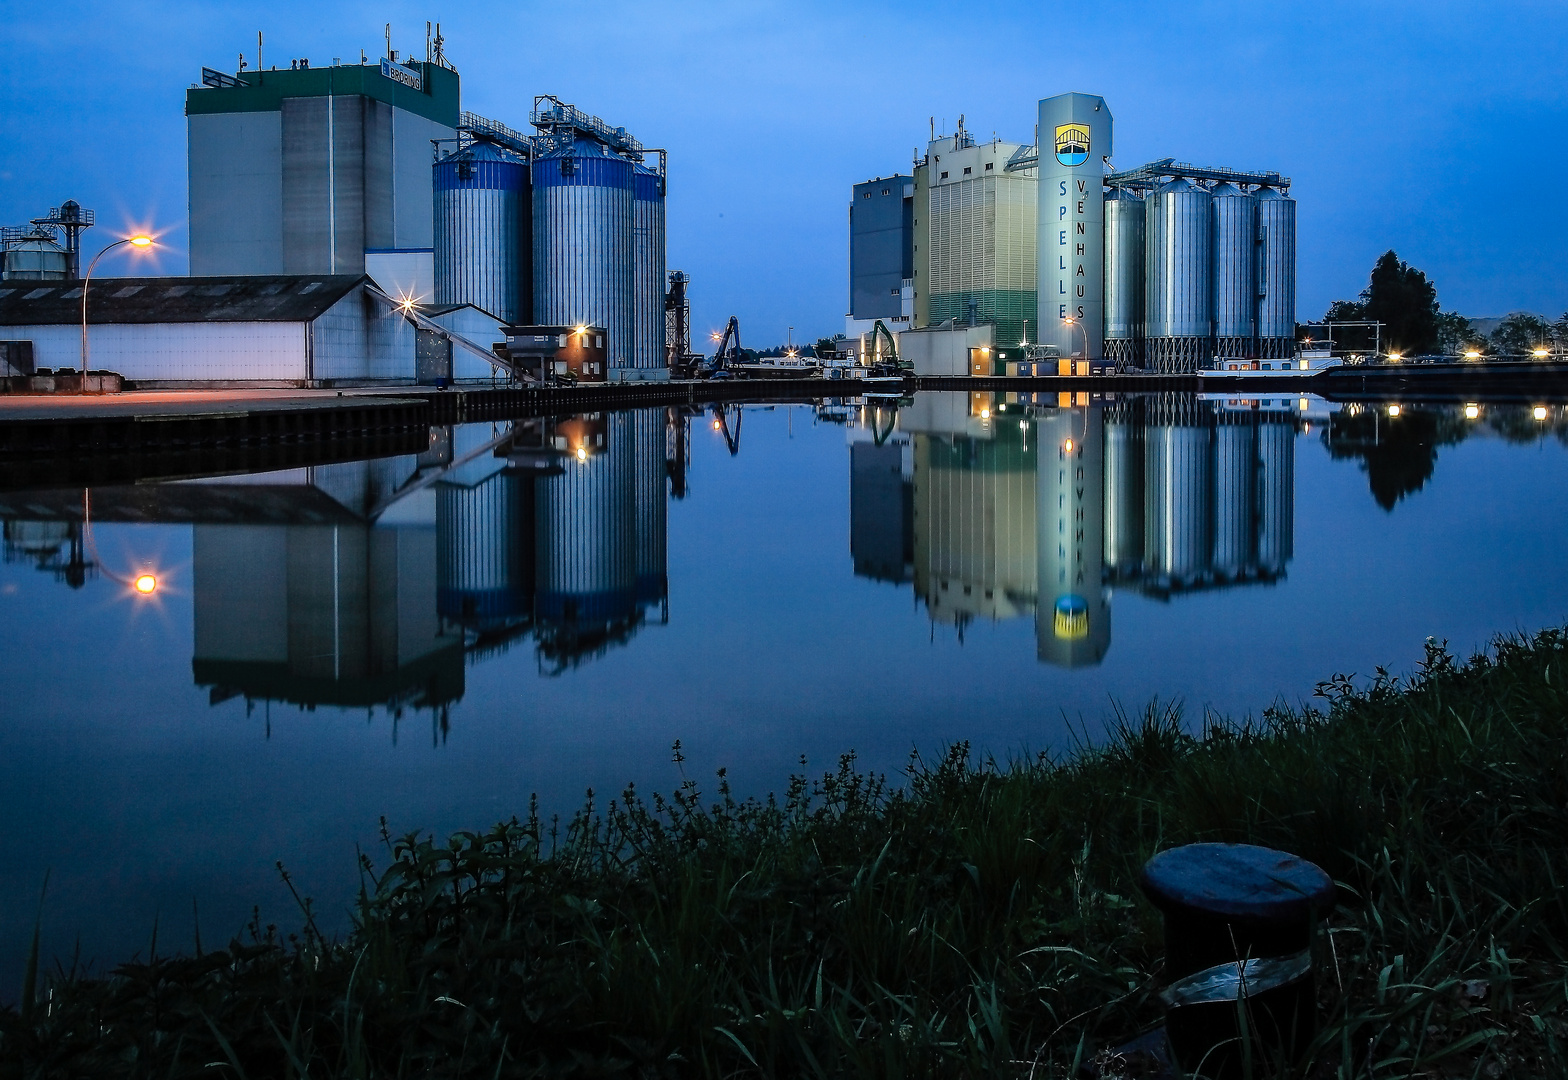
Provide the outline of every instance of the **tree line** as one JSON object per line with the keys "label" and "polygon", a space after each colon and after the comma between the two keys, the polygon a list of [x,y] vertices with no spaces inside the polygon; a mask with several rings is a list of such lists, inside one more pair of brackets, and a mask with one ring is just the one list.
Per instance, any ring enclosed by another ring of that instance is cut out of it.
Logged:
{"label": "tree line", "polygon": [[[1556,354],[1568,350],[1568,311],[1553,322],[1525,311],[1508,315],[1489,335],[1479,332],[1465,316],[1441,309],[1435,284],[1419,269],[1400,259],[1392,249],[1380,256],[1372,270],[1368,285],[1355,300],[1338,300],[1330,305],[1323,322],[1382,322],[1381,350],[1409,357],[1424,355],[1456,355],[1471,351],[1499,355],[1529,355],[1542,348]],[[1336,342],[1341,348],[1370,350],[1373,346],[1373,332],[1347,328],[1336,332]],[[1305,325],[1298,328],[1298,338],[1308,339],[1312,329]]]}

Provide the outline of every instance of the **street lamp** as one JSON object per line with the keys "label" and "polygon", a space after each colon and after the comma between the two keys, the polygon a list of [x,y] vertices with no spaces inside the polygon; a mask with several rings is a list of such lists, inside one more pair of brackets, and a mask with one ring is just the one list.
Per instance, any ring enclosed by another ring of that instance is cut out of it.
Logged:
{"label": "street lamp", "polygon": [[1084,340],[1084,360],[1089,360],[1088,353],[1087,330],[1082,323],[1070,316],[1064,318],[1063,322],[1068,325],[1077,327],[1082,332]]}
{"label": "street lamp", "polygon": [[144,249],[153,245],[155,240],[145,234],[137,234],[114,242],[102,249],[92,260],[84,277],[82,289],[81,382],[79,393],[87,393],[88,365],[88,335],[87,306],[88,288],[93,270],[100,259],[109,252],[123,245],[130,245],[139,249]]}

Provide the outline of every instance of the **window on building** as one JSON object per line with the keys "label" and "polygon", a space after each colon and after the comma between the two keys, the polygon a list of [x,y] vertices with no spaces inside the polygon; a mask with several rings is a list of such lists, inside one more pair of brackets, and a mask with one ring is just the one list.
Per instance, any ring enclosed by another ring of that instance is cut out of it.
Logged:
{"label": "window on building", "polygon": [[965,167],[963,171],[966,176],[972,173],[972,167]]}
{"label": "window on building", "polygon": [[885,187],[881,192],[882,195],[885,196],[889,195],[890,191]]}
{"label": "window on building", "polygon": [[945,171],[940,174],[940,179],[947,179],[949,174]]}
{"label": "window on building", "polygon": [[869,199],[871,196],[871,192],[868,190],[863,193],[863,198]]}
{"label": "window on building", "polygon": [[985,166],[986,171],[992,171],[994,163],[988,162]]}

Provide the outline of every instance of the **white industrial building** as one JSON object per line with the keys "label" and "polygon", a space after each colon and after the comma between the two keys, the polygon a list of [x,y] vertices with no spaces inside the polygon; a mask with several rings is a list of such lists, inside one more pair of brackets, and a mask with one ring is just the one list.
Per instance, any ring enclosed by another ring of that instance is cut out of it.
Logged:
{"label": "white industrial building", "polygon": [[[414,380],[414,325],[363,275],[162,278],[113,278],[94,280],[89,295],[89,368],[115,372],[142,388],[197,386],[300,387]],[[82,284],[75,282],[0,284],[0,341],[31,343],[14,354],[30,354],[33,369],[79,369],[82,361]]]}

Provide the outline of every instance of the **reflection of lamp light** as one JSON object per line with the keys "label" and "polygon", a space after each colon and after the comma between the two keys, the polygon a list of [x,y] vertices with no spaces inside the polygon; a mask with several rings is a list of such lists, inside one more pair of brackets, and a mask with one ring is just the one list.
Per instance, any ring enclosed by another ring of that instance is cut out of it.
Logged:
{"label": "reflection of lamp light", "polygon": [[1074,449],[1074,442],[1070,437],[1064,441],[1063,447],[1065,452],[1070,455]]}
{"label": "reflection of lamp light", "polygon": [[982,408],[980,415],[982,419],[990,419],[990,410],[987,408]]}
{"label": "reflection of lamp light", "polygon": [[1544,348],[1538,348],[1533,351],[1533,355],[1538,358],[1542,358],[1548,356],[1548,350]]}
{"label": "reflection of lamp light", "polygon": [[585,447],[579,447],[576,451],[576,456],[579,461],[585,461],[587,454]]}
{"label": "reflection of lamp light", "polygon": [[1468,419],[1478,419],[1480,411],[1478,404],[1467,404],[1464,408],[1464,416]]}
{"label": "reflection of lamp light", "polygon": [[1401,407],[1396,404],[1390,404],[1387,409],[1388,416],[1397,418],[1401,412]]}
{"label": "reflection of lamp light", "polygon": [[1546,406],[1534,406],[1533,412],[1534,420],[1541,421],[1546,419],[1548,411]]}
{"label": "reflection of lamp light", "polygon": [[156,591],[158,584],[157,578],[153,574],[145,573],[136,577],[133,582],[134,589],[140,594],[149,595]]}

